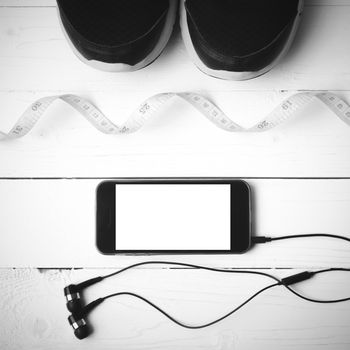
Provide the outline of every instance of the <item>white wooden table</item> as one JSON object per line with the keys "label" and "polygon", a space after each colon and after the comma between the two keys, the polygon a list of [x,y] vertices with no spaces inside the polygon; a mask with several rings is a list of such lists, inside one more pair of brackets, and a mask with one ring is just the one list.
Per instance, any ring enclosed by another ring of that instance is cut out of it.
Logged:
{"label": "white wooden table", "polygon": [[[95,330],[91,337],[81,342],[75,339],[68,324],[63,293],[63,286],[143,260],[148,257],[113,257],[100,255],[94,247],[94,202],[96,185],[105,178],[148,176],[226,176],[246,179],[252,187],[254,202],[254,232],[258,235],[279,235],[314,232],[338,233],[350,236],[350,130],[320,103],[314,102],[289,123],[263,134],[230,134],[215,128],[190,107],[181,102],[175,102],[139,133],[127,136],[107,136],[100,134],[63,102],[57,102],[29,135],[20,140],[0,143],[0,349],[243,349],[326,349],[337,350],[350,348],[350,304],[322,305],[303,302],[283,289],[270,290],[229,319],[208,329],[192,331],[179,328],[141,302],[125,298],[111,300],[92,313],[89,319]],[[63,93],[75,93],[89,98],[117,123],[125,120],[134,107],[154,93],[169,91],[194,91],[202,93],[216,103],[236,121],[246,126],[253,125],[287,96],[302,90],[331,90],[350,102],[350,0],[307,0],[303,21],[290,54],[279,66],[264,76],[248,82],[219,81],[200,73],[189,60],[177,29],[164,53],[154,64],[138,72],[127,74],[111,74],[93,70],[79,62],[70,50],[59,28],[54,0],[0,0],[0,130],[8,130],[27,106],[39,97]],[[93,287],[85,293],[88,300],[115,291],[134,291],[146,296],[186,323],[203,323],[223,314],[269,282],[261,277],[230,276],[189,269],[155,268],[135,270]],[[254,268],[283,277],[300,271],[329,267],[350,267],[350,245],[326,239],[306,239],[259,246],[243,256],[177,256],[176,260],[221,267]],[[315,298],[336,298],[350,295],[350,275],[336,273],[319,276],[296,287],[299,291]]]}

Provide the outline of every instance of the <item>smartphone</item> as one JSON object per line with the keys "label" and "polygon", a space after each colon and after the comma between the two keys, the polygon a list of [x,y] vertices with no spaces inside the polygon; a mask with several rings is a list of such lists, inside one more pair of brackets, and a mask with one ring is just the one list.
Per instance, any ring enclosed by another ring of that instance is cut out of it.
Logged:
{"label": "smartphone", "polygon": [[96,227],[97,245],[99,251],[105,254],[231,254],[243,253],[249,249],[251,238],[251,200],[250,189],[247,183],[241,180],[194,178],[133,178],[101,182],[97,189]]}

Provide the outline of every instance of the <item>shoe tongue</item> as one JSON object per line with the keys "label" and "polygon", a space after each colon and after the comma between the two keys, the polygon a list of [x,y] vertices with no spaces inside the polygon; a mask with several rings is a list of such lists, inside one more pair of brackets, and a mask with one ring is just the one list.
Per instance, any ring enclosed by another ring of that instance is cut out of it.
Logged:
{"label": "shoe tongue", "polygon": [[63,10],[67,18],[72,25],[79,33],[83,33],[87,40],[97,43],[108,45],[121,45],[135,40],[149,31],[165,13],[169,6],[169,0],[57,0],[61,9]]}

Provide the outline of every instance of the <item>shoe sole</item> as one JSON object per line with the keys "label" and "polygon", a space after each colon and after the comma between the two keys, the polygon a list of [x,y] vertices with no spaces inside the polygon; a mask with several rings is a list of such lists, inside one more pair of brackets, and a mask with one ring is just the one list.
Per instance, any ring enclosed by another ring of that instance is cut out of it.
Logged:
{"label": "shoe sole", "polygon": [[304,0],[300,1],[298,9],[298,13],[294,21],[293,27],[290,35],[281,52],[271,64],[258,71],[250,72],[251,71],[241,72],[237,72],[222,70],[218,70],[212,69],[208,67],[202,62],[195,49],[192,42],[189,31],[187,23],[187,15],[186,10],[184,5],[186,0],[181,0],[180,5],[180,24],[183,41],[191,59],[197,67],[200,70],[207,75],[221,79],[228,80],[233,80],[240,81],[252,79],[262,75],[268,72],[282,60],[289,50],[295,37],[298,28],[300,23],[301,17],[304,7]]}
{"label": "shoe sole", "polygon": [[165,25],[163,29],[157,44],[147,57],[146,57],[135,65],[131,65],[124,63],[108,63],[100,61],[94,60],[89,60],[82,55],[76,48],[70,39],[66,31],[62,22],[58,7],[57,6],[58,15],[60,26],[69,45],[71,49],[78,58],[81,61],[89,66],[94,68],[100,70],[108,72],[129,72],[138,70],[143,68],[147,66],[157,59],[164,49],[171,36],[175,22],[177,14],[177,1],[170,0],[168,13],[165,21]]}

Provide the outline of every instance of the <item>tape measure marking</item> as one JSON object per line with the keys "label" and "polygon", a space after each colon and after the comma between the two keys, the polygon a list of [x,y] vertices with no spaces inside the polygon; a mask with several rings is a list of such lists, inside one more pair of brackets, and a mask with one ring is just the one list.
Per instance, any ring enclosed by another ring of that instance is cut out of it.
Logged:
{"label": "tape measure marking", "polygon": [[244,128],[233,121],[218,107],[200,94],[189,92],[184,93],[160,93],[149,98],[140,105],[129,117],[123,125],[119,126],[115,124],[103,114],[100,110],[87,100],[81,97],[69,94],[65,95],[50,96],[39,99],[29,106],[8,133],[0,132],[0,140],[19,138],[24,136],[32,129],[52,103],[58,99],[62,100],[71,106],[87,119],[96,129],[106,134],[124,134],[136,132],[140,129],[150,120],[152,116],[167,104],[172,98],[181,98],[195,108],[210,121],[218,127],[226,131],[233,132],[263,132],[271,129],[290,119],[299,111],[315,99],[322,101],[333,113],[350,127],[350,106],[344,101],[334,94],[327,92],[305,92],[296,94],[291,96],[286,99],[271,112],[261,121],[255,125],[249,128]]}

